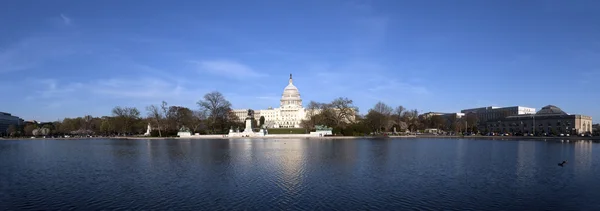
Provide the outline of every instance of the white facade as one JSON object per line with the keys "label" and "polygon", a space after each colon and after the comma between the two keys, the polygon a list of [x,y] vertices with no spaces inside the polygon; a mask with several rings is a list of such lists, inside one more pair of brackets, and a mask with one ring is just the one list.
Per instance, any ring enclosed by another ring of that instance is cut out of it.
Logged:
{"label": "white facade", "polygon": [[[255,110],[254,117],[258,122],[261,116],[265,117],[265,126],[268,128],[299,128],[301,121],[306,118],[306,110],[303,106],[301,96],[298,90],[293,83],[292,75],[290,74],[288,85],[284,88],[282,96],[280,100],[280,108],[270,108],[263,110]],[[239,119],[243,122],[247,116],[247,109],[235,109],[234,112]]]}
{"label": "white facade", "polygon": [[472,113],[476,114],[478,118],[479,124],[484,124],[489,121],[495,121],[507,117],[507,116],[518,115],[535,114],[537,109],[533,108],[520,106],[512,106],[510,107],[486,107],[469,109],[461,110],[461,113],[467,114]]}

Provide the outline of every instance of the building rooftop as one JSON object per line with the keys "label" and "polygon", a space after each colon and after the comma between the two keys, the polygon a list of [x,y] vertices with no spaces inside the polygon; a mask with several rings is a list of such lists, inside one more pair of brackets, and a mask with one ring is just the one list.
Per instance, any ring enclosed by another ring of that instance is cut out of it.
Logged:
{"label": "building rooftop", "polygon": [[284,89],[281,100],[300,100],[300,94],[298,88],[294,86],[293,81],[291,73],[290,76],[288,84]]}
{"label": "building rooftop", "polygon": [[534,108],[522,106],[507,106],[503,107],[493,106],[489,106],[487,107],[483,107],[475,108],[465,109],[461,110],[461,113],[466,113],[474,111],[480,111],[487,110],[485,111],[500,109],[518,108],[527,108],[534,109]]}
{"label": "building rooftop", "polygon": [[541,110],[536,113],[536,115],[569,115],[561,109],[553,105],[548,105],[544,107]]}

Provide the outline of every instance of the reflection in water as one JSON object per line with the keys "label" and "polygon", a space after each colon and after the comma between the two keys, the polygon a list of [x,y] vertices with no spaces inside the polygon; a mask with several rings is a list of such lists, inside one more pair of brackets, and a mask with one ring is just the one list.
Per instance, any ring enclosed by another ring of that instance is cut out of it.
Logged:
{"label": "reflection in water", "polygon": [[301,189],[303,176],[305,169],[305,148],[306,150],[305,142],[300,140],[284,140],[286,141],[274,143],[280,147],[281,147],[276,156],[277,167],[279,170],[277,174],[279,175],[277,185],[285,191],[286,191],[286,197],[283,201],[283,203],[287,203],[292,202],[293,198],[295,198]]}
{"label": "reflection in water", "polygon": [[189,147],[189,144],[190,140],[187,140],[184,139],[180,140],[166,140],[166,144],[169,150],[167,151],[168,155],[171,160],[180,160],[185,158],[186,154],[184,145],[188,144]]}
{"label": "reflection in water", "polygon": [[529,141],[517,141],[517,154],[516,173],[517,181],[521,185],[527,185],[526,183],[530,182],[530,179],[536,179],[532,177],[536,170],[536,160],[534,159],[536,154],[536,143]]}
{"label": "reflection in water", "polygon": [[223,165],[227,165],[230,161],[231,157],[230,152],[230,146],[234,143],[227,141],[224,140],[220,141],[211,141],[201,140],[207,143],[208,147],[204,148],[202,154],[207,156],[203,160],[203,161],[215,164]]}
{"label": "reflection in water", "polygon": [[[532,141],[433,139],[343,140],[316,140],[292,139],[276,140],[242,139],[220,140],[90,140],[0,141],[0,210],[170,210],[388,210],[600,210],[596,199],[600,197],[600,183],[596,178],[600,173],[598,153],[591,153],[600,146],[587,142],[571,143]],[[556,164],[563,159],[569,159],[569,165],[562,168]]]}
{"label": "reflection in water", "polygon": [[158,144],[157,142],[162,140],[158,140],[148,139],[149,140],[145,140],[146,145],[146,149],[148,157],[148,162],[149,166],[154,166],[154,161],[159,158],[158,154],[157,149],[159,149]]}
{"label": "reflection in water", "polygon": [[389,162],[390,158],[390,152],[391,144],[389,139],[385,139],[381,140],[373,140],[377,143],[376,144],[371,151],[372,155],[369,156],[377,158],[378,162],[375,162],[374,165],[377,165],[378,169],[385,172],[388,171],[391,163]]}
{"label": "reflection in water", "polygon": [[[357,150],[357,142],[351,141],[352,142],[346,141],[324,140],[328,144],[324,146],[327,149],[322,151],[322,155],[330,158],[334,162],[338,165],[342,166],[347,167],[351,166],[356,163],[357,160],[360,155],[356,154],[361,152]],[[318,146],[322,144],[313,144],[313,146]]]}
{"label": "reflection in water", "polygon": [[121,140],[113,139],[109,141],[108,145],[110,149],[112,156],[108,158],[112,158],[111,162],[114,166],[115,169],[125,169],[132,170],[130,167],[131,163],[137,163],[134,165],[140,165],[144,163],[143,159],[142,154],[137,148],[143,144],[143,140]]}
{"label": "reflection in water", "polygon": [[230,146],[232,146],[231,150],[233,154],[237,154],[236,165],[240,165],[239,166],[244,169],[239,169],[242,171],[250,171],[253,165],[252,164],[256,147],[257,142],[254,142],[250,140],[240,140],[232,139],[228,140]]}
{"label": "reflection in water", "polygon": [[593,143],[588,141],[576,141],[574,145],[574,161],[573,159],[572,164],[574,167],[575,172],[576,170],[576,175],[581,177],[585,177],[585,175],[589,174],[592,167],[593,162],[592,157],[593,159],[592,151],[593,153]]}
{"label": "reflection in water", "polygon": [[456,141],[456,151],[455,153],[456,157],[454,160],[454,171],[456,176],[461,175],[465,173],[464,170],[465,153],[463,153],[467,150],[466,147],[465,141],[467,141],[468,140],[460,139]]}

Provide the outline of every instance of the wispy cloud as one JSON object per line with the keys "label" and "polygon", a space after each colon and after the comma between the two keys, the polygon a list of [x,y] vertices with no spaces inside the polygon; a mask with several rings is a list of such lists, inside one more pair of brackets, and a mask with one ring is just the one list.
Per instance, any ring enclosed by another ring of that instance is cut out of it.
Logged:
{"label": "wispy cloud", "polygon": [[44,99],[50,99],[59,97],[63,96],[67,96],[83,88],[83,84],[75,82],[62,85],[55,79],[38,79],[36,83],[41,85],[36,87],[35,92],[39,98]]}
{"label": "wispy cloud", "polygon": [[260,73],[245,65],[238,62],[233,61],[229,60],[213,60],[211,61],[192,61],[190,62],[198,66],[199,71],[211,74],[232,78],[242,79],[247,78],[253,78],[267,76],[266,74]]}
{"label": "wispy cloud", "polygon": [[10,72],[24,70],[31,68],[35,66],[35,63],[29,63],[17,61],[15,61],[19,59],[17,55],[19,53],[18,50],[14,49],[7,49],[9,50],[1,51],[0,54],[0,74]]}
{"label": "wispy cloud", "polygon": [[0,73],[3,73],[28,69],[36,65],[36,62],[30,60],[25,58],[24,57],[30,49],[29,45],[29,41],[23,41],[7,48],[0,49]]}
{"label": "wispy cloud", "polygon": [[0,48],[0,74],[9,72],[26,70],[34,68],[49,60],[65,57],[74,53],[73,47],[64,41],[69,38],[51,37],[29,37],[31,38],[26,38],[4,48]]}
{"label": "wispy cloud", "polygon": [[79,83],[73,83],[61,84],[57,79],[43,78],[41,79],[27,79],[20,85],[26,90],[30,90],[25,95],[24,99],[37,105],[39,110],[48,109],[56,109],[61,107],[66,104],[74,105],[81,100],[79,97],[78,92],[82,91],[83,84]]}
{"label": "wispy cloud", "polygon": [[63,21],[65,25],[71,25],[72,21],[71,18],[68,17],[64,14],[60,14],[60,16]]}
{"label": "wispy cloud", "polygon": [[373,86],[375,87],[368,88],[368,91],[373,92],[391,92],[399,94],[401,93],[406,94],[410,94],[425,95],[430,94],[430,91],[426,88],[425,87],[412,84],[405,82],[401,82],[397,80],[393,79],[389,80],[385,80],[380,82],[381,83],[377,83],[373,82],[378,85]]}
{"label": "wispy cloud", "polygon": [[90,93],[94,94],[96,96],[100,96],[105,98],[147,101],[174,100],[189,100],[191,104],[199,98],[198,92],[176,83],[157,78],[145,78],[133,79],[113,78],[111,79],[106,79],[93,81],[87,84]]}
{"label": "wispy cloud", "polygon": [[[202,93],[207,90],[204,90],[185,87],[176,83],[158,78],[111,78],[107,79],[100,79],[84,82],[62,82],[56,79],[40,79],[30,80],[28,89],[33,90],[26,99],[27,100],[46,105],[53,105],[52,108],[57,108],[64,100],[76,99],[87,105],[99,105],[108,102],[117,102],[142,106],[152,103],[156,103],[165,100],[170,103],[186,105],[193,105],[201,96],[197,93]],[[118,105],[108,105],[112,107]]]}
{"label": "wispy cloud", "polygon": [[398,103],[399,96],[408,97],[414,99],[421,98],[425,99],[433,95],[426,82],[419,78],[405,77],[400,77],[401,73],[381,63],[375,62],[367,62],[363,61],[335,65],[331,64],[321,64],[316,66],[319,68],[313,68],[314,71],[308,73],[312,81],[312,86],[306,87],[298,85],[300,90],[310,94],[310,98],[317,100],[324,99],[329,100],[341,96],[348,97],[355,100],[358,104],[363,103],[362,106],[370,106],[371,101],[378,100],[382,100],[391,103]]}

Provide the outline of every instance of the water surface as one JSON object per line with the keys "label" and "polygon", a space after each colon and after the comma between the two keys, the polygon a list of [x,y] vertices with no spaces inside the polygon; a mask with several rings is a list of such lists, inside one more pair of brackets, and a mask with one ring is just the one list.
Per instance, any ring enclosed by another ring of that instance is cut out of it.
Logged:
{"label": "water surface", "polygon": [[[42,140],[0,141],[0,210],[113,210],[117,209],[138,210],[328,210],[404,210],[408,209],[431,210],[600,210],[600,183],[599,179],[600,145],[587,142],[565,143],[553,141],[519,141],[443,139],[414,139],[300,140],[289,139],[275,140],[270,139],[200,140]],[[556,164],[564,159],[569,161],[563,168]]]}

